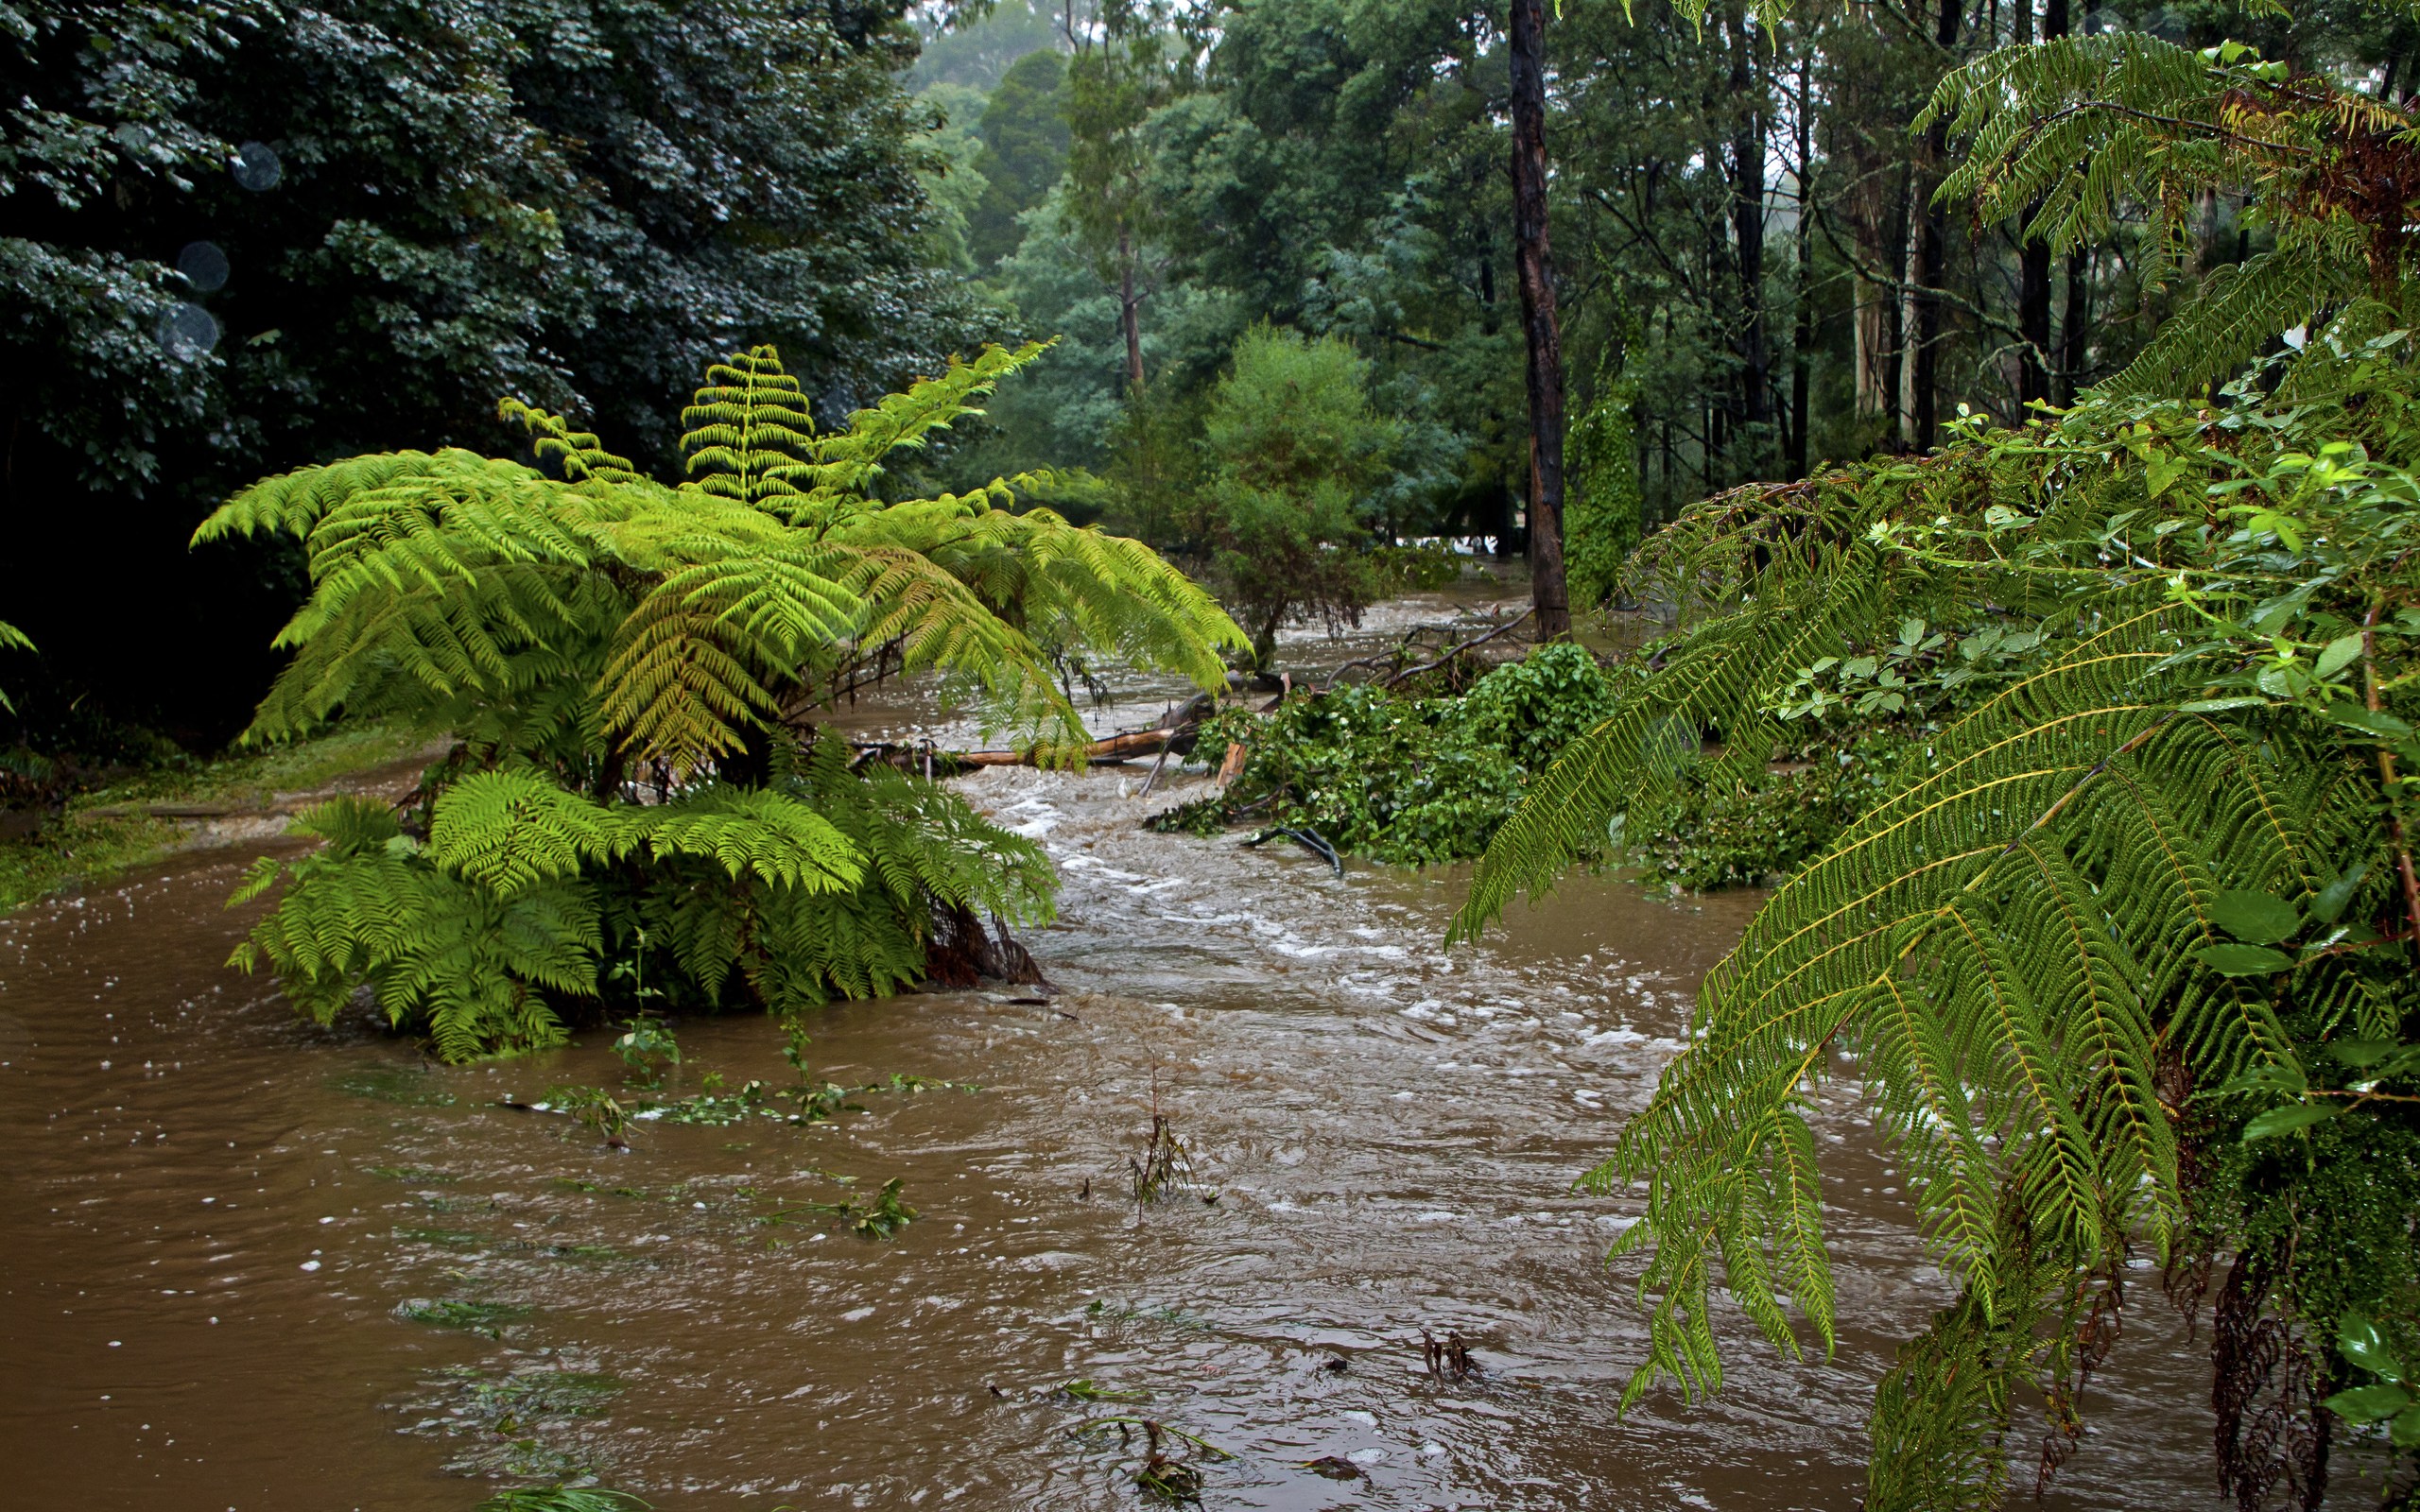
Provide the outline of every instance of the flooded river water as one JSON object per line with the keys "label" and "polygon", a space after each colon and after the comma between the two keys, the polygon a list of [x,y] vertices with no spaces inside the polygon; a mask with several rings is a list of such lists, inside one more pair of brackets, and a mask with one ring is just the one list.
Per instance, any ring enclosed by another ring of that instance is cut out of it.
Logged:
{"label": "flooded river water", "polygon": [[[1136,1506],[1144,1418],[1201,1439],[1201,1504],[1214,1508],[1853,1508],[1861,1490],[1862,1411],[1892,1347],[1949,1294],[1916,1246],[1895,1172],[1838,1083],[1824,1124],[1842,1336],[1833,1360],[1783,1361],[1736,1325],[1724,1395],[1690,1405],[1667,1389],[1617,1418],[1619,1386],[1643,1351],[1638,1314],[1602,1254],[1636,1204],[1571,1194],[1673,1050],[1699,978],[1738,934],[1754,896],[1657,901],[1609,880],[1581,879],[1474,948],[1439,945],[1466,872],[1326,866],[1305,853],[1144,833],[1137,821],[1205,781],[1137,799],[1142,766],[1069,774],[995,768],[961,782],[974,803],[1048,847],[1065,879],[1059,922],[1030,941],[1061,996],[947,993],[836,1005],[812,1024],[817,1072],[856,1086],[904,1075],[980,1087],[868,1092],[831,1124],[644,1125],[622,1155],[570,1120],[500,1107],[562,1082],[616,1083],[607,1040],[501,1065],[438,1068],[365,1022],[298,1027],[269,984],[220,965],[251,915],[221,905],[253,847],[197,852],[115,885],[0,919],[0,1122],[10,1243],[0,1282],[0,1440],[10,1506],[261,1512],[469,1508],[504,1478],[598,1477],[666,1508]],[[2122,1346],[2086,1402],[2094,1428],[2047,1499],[2068,1509],[2208,1505],[2206,1367],[2144,1277]],[[683,1021],[682,1078],[788,1079],[766,1020]],[[1158,1110],[1190,1155],[1189,1185],[1138,1206],[1131,1175]],[[897,1177],[918,1218],[890,1240],[862,1239],[827,1214]],[[926,730],[938,717],[908,693],[856,712],[859,725]],[[1422,1335],[1468,1341],[1479,1370],[1461,1380],[1426,1371]],[[1161,699],[1140,688],[1102,724],[1147,724]]]}

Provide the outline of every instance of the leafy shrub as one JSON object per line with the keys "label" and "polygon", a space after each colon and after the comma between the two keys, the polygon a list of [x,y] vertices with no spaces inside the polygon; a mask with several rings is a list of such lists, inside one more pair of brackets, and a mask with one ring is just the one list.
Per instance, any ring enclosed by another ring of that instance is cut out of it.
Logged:
{"label": "leafy shrub", "polygon": [[1360,610],[1378,597],[1382,584],[1362,546],[1368,532],[1359,511],[1361,496],[1382,474],[1401,426],[1374,413],[1367,393],[1368,364],[1340,336],[1308,341],[1298,333],[1263,324],[1237,340],[1232,369],[1213,391],[1205,421],[1205,444],[1215,467],[1201,494],[1202,516],[1196,535],[1213,545],[1217,570],[1228,586],[1230,601],[1251,633],[1253,665],[1268,665],[1280,626],[1309,616],[1357,624]]}
{"label": "leafy shrub", "polygon": [[1414,545],[1379,545],[1370,552],[1371,567],[1381,584],[1391,593],[1433,592],[1461,581],[1464,559],[1443,544]]}
{"label": "leafy shrub", "polygon": [[1160,816],[1154,825],[1204,834],[1240,817],[1315,828],[1339,848],[1390,863],[1425,864],[1476,856],[1517,803],[1528,777],[1613,702],[1612,680],[1584,649],[1566,644],[1540,648],[1526,661],[1492,670],[1461,697],[1418,698],[1355,684],[1288,702],[1270,717],[1232,710],[1204,725],[1199,749],[1211,752],[1240,743],[1249,752],[1243,770],[1222,795]]}

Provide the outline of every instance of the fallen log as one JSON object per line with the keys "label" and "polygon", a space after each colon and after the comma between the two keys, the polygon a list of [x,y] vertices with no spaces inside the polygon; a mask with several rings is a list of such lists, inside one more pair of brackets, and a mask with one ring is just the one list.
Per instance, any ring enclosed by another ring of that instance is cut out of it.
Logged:
{"label": "fallen log", "polygon": [[[1115,735],[1084,747],[1084,758],[1089,765],[1114,765],[1143,756],[1152,755],[1164,749],[1177,731],[1164,728]],[[1007,766],[1035,764],[1033,751],[1010,749],[946,752],[937,758],[966,766]]]}

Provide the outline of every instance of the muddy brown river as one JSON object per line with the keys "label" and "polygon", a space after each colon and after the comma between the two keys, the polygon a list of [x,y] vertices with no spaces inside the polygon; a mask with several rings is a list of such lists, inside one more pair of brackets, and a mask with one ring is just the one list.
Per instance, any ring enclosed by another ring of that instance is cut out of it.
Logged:
{"label": "muddy brown river", "polygon": [[[1862,1411],[1893,1344],[1950,1294],[1917,1245],[1896,1172],[1860,1117],[1853,1074],[1830,1087],[1824,1127],[1841,1338],[1833,1359],[1780,1360],[1734,1317],[1723,1394],[1689,1404],[1668,1387],[1617,1417],[1620,1385],[1644,1350],[1639,1314],[1602,1255],[1636,1205],[1571,1192],[1677,1047],[1693,990],[1758,902],[1749,894],[1670,901],[1585,877],[1472,948],[1439,945],[1467,873],[1350,865],[1342,879],[1306,853],[1144,833],[1136,821],[1206,781],[1198,771],[1143,801],[1141,765],[1073,774],[994,768],[960,782],[975,804],[1048,847],[1063,877],[1060,921],[1030,941],[1062,994],[946,993],[835,1005],[811,1023],[817,1074],[856,1086],[912,1077],[952,1086],[867,1092],[828,1124],[640,1125],[623,1154],[571,1119],[507,1108],[562,1083],[619,1084],[607,1036],[506,1064],[439,1068],[365,1021],[298,1026],[269,983],[220,964],[251,916],[221,905],[255,845],[198,851],[109,887],[0,918],[0,1120],[10,1242],[0,1281],[0,1450],[8,1507],[255,1512],[468,1508],[501,1486],[592,1477],[668,1509],[1137,1507],[1150,1421],[1198,1468],[1205,1508],[1854,1508],[1861,1493]],[[2085,1401],[2092,1430],[2044,1503],[2063,1509],[2209,1506],[2207,1368],[2145,1273],[2119,1349]],[[682,1021],[678,1091],[789,1077],[774,1024],[749,1017]],[[1132,1174],[1158,1111],[1191,1160],[1158,1201],[1137,1203]],[[858,728],[963,737],[909,690],[854,711]],[[848,1223],[892,1177],[917,1219],[889,1240],[859,1237]],[[1098,724],[1147,724],[1167,690],[1135,686]],[[1475,1373],[1429,1372],[1423,1337],[1467,1343]],[[1383,615],[1361,641],[1297,649],[1341,659],[1395,627]]]}

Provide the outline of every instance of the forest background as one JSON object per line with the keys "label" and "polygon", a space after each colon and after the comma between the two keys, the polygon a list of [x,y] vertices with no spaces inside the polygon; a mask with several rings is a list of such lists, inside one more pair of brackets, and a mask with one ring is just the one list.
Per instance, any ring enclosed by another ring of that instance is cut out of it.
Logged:
{"label": "forest background", "polygon": [[[1528,418],[1512,229],[1510,78],[1502,6],[1456,0],[1020,0],[949,9],[886,0],[401,4],[0,5],[0,539],[7,541],[6,615],[42,649],[9,652],[6,747],[112,759],[211,747],[235,731],[276,667],[268,643],[303,581],[292,548],[185,544],[213,506],[259,475],[376,449],[511,446],[493,406],[507,393],[626,439],[659,477],[679,475],[670,418],[704,362],[750,341],[779,345],[826,423],[986,340],[1060,339],[967,427],[890,479],[903,496],[1040,466],[1072,471],[1052,505],[1209,565],[1222,543],[1218,499],[1254,485],[1220,451],[1267,441],[1219,414],[1252,339],[1365,422],[1341,479],[1347,532],[1365,541],[1454,534],[1508,556],[1523,546]],[[2183,277],[2153,277],[2128,224],[2061,257],[1932,195],[1947,167],[1942,137],[1910,126],[1943,74],[2006,42],[2133,27],[2200,46],[2232,34],[2293,65],[2365,76],[2392,94],[2420,26],[2356,0],[2257,19],[2217,5],[2071,7],[2070,0],[1808,1],[1771,28],[1737,3],[1694,26],[1651,1],[1572,5],[1547,28],[1549,206],[1575,433],[1573,531],[1632,538],[1714,490],[1888,451],[1924,451],[1962,405],[2009,421],[2118,371],[2201,277],[2265,247],[2228,196],[2206,196]]]}

